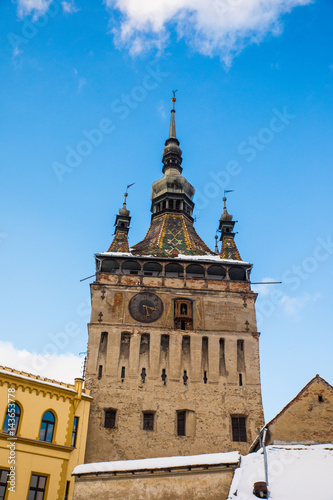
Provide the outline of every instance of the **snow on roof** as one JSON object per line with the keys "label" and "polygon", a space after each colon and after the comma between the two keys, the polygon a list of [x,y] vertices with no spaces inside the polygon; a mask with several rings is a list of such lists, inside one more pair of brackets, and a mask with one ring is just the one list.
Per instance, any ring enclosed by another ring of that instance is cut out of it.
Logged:
{"label": "snow on roof", "polygon": [[[318,500],[333,500],[333,443],[320,445],[271,445],[266,447],[268,459],[268,477],[270,498],[277,500]],[[231,484],[228,500],[254,500],[253,486],[256,481],[265,481],[263,452],[262,449],[242,457],[240,467],[235,471],[233,480]]]}
{"label": "snow on roof", "polygon": [[[209,261],[228,264],[244,265],[252,265],[248,262],[228,259],[223,259],[218,255],[192,255],[178,254],[178,257],[172,257],[173,261],[181,260],[192,261]],[[96,254],[96,257],[129,257],[149,259],[150,258],[166,259],[170,260],[166,257],[157,257],[153,255],[136,255],[131,253],[123,252],[104,252]]]}
{"label": "snow on roof", "polygon": [[[24,380],[31,382],[35,382],[39,384],[50,386],[67,391],[67,392],[76,393],[75,386],[73,385],[48,379],[40,376],[31,374],[24,372],[19,372],[11,368],[5,367],[0,367],[0,375],[7,375]],[[83,391],[82,394],[85,397],[92,399],[92,397],[87,394]]]}
{"label": "snow on roof", "polygon": [[106,462],[83,464],[74,468],[73,475],[92,474],[101,473],[134,471],[154,469],[161,469],[182,467],[206,465],[222,465],[238,464],[240,457],[239,452],[235,452],[223,453],[207,454],[191,456],[182,456],[164,457],[135,460]]}

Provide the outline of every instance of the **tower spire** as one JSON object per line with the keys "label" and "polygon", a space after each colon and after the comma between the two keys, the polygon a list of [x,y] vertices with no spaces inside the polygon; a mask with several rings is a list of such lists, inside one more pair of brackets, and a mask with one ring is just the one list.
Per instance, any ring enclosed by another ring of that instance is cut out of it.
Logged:
{"label": "tower spire", "polygon": [[169,139],[176,139],[176,135],[175,118],[175,105],[176,99],[175,95],[177,91],[178,90],[172,91],[173,93],[173,97],[171,100],[173,104],[173,106],[171,112],[170,126],[169,133]]}
{"label": "tower spire", "polygon": [[118,213],[116,217],[114,238],[107,252],[129,252],[128,236],[130,221],[131,221],[130,212],[127,208],[127,203],[126,205],[128,195],[127,190],[132,184],[126,187],[126,192],[124,193],[124,197],[123,208],[119,209]]}
{"label": "tower spire", "polygon": [[233,231],[236,221],[233,220],[233,216],[230,214],[228,212],[226,204],[227,199],[225,195],[222,200],[224,204],[223,213],[221,216],[219,223],[219,230],[221,233],[220,241],[222,242],[221,255],[221,259],[236,260],[241,261],[240,255],[234,240],[235,234]]}
{"label": "tower spire", "polygon": [[182,169],[181,165],[182,161],[182,152],[179,146],[179,142],[176,136],[175,115],[175,107],[176,99],[175,95],[178,90],[173,90],[172,105],[169,132],[169,138],[166,140],[165,145],[163,152],[163,156],[162,161],[164,165],[162,170],[164,174],[169,168],[177,169],[179,173],[182,173]]}

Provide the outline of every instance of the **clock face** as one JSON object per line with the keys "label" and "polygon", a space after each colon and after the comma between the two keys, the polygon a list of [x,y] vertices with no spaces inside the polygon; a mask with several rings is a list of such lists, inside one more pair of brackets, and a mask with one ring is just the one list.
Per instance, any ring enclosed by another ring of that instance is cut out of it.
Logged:
{"label": "clock face", "polygon": [[162,314],[163,310],[163,304],[160,298],[156,295],[150,292],[143,292],[139,293],[132,297],[129,303],[129,309],[130,313],[135,320],[140,322],[147,323],[153,322],[160,318]]}

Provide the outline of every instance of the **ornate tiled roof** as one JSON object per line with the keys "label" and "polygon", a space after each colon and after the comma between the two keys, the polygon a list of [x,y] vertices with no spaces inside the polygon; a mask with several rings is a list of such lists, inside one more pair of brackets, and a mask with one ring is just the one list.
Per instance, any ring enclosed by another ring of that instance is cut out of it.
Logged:
{"label": "ornate tiled roof", "polygon": [[128,242],[127,233],[123,232],[117,232],[108,250],[108,252],[129,252],[129,246]]}
{"label": "ornate tiled roof", "polygon": [[222,242],[221,257],[223,259],[237,260],[240,261],[242,260],[234,240],[233,237],[228,238],[224,237]]}
{"label": "ornate tiled roof", "polygon": [[142,255],[153,255],[165,257],[175,257],[179,254],[190,255],[213,255],[213,253],[202,240],[196,232],[191,221],[182,214],[173,214],[167,213],[153,219],[149,229],[144,239],[140,242],[133,246],[131,250],[133,254]]}

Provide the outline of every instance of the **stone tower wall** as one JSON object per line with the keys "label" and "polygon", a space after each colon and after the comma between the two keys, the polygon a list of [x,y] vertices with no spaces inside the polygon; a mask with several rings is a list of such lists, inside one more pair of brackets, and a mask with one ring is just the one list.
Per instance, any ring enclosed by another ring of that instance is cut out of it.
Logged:
{"label": "stone tower wall", "polygon": [[[90,324],[86,384],[94,398],[91,408],[86,457],[86,462],[133,459],[151,457],[222,452],[237,450],[245,453],[263,422],[259,367],[259,335],[256,328],[255,309],[255,296],[247,282],[216,281],[199,279],[184,280],[180,278],[169,278],[106,274],[102,273],[91,287],[92,311]],[[156,321],[149,324],[137,323],[129,313],[129,301],[137,293],[148,290],[159,296],[164,304],[163,315]],[[179,298],[193,300],[193,328],[189,330],[174,330],[174,300]],[[247,442],[235,442],[232,437],[231,416],[246,416]],[[186,436],[177,435],[177,411],[186,411]],[[104,428],[105,409],[116,410],[115,428]],[[154,431],[143,430],[143,412],[154,412]],[[169,335],[169,349],[161,346],[161,335]],[[146,379],[141,380],[142,368],[146,370]],[[188,379],[185,386],[183,377],[185,369]],[[162,381],[162,370],[165,370],[166,380]],[[238,341],[243,341],[242,353]],[[125,368],[125,375],[122,381],[122,372]]]}

